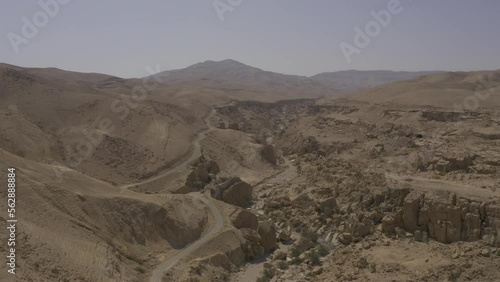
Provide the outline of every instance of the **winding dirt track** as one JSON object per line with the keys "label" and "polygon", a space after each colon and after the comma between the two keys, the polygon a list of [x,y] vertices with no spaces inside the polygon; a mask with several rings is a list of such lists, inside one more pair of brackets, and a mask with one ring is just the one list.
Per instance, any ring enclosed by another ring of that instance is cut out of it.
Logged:
{"label": "winding dirt track", "polygon": [[[219,232],[223,225],[223,219],[219,210],[209,197],[202,194],[195,194],[192,196],[199,198],[209,209],[214,219],[214,224],[209,232],[208,232],[173,256],[170,257],[155,268],[150,279],[151,282],[161,282],[164,272],[170,269],[181,260],[215,237]],[[201,156],[201,147],[200,142],[205,138],[207,134],[215,129],[211,124],[210,119],[215,115],[216,111],[213,107],[210,113],[204,120],[207,128],[199,132],[192,143],[193,149],[191,156],[186,159],[176,166],[169,169],[153,177],[140,182],[125,185],[121,187],[123,189],[143,185],[165,177],[181,170],[188,168],[189,164]]]}
{"label": "winding dirt track", "polygon": [[206,137],[206,134],[216,129],[211,125],[209,121],[215,114],[216,110],[212,108],[210,114],[206,117],[204,121],[207,126],[207,128],[198,133],[194,140],[192,141],[193,151],[190,157],[189,157],[174,167],[170,168],[155,176],[145,180],[138,182],[124,185],[119,188],[123,189],[128,189],[132,187],[143,185],[160,179],[170,175],[181,170],[188,168],[189,164],[201,156],[201,150],[200,141]]}
{"label": "winding dirt track", "polygon": [[[223,225],[223,219],[221,214],[216,205],[212,202],[211,198],[203,194],[191,194],[192,196],[201,200],[208,208],[214,219],[214,224],[208,232],[192,243],[164,261],[154,269],[150,281],[153,282],[161,282],[164,272],[170,269],[181,260],[215,237],[219,232]],[[210,119],[215,115],[216,111],[213,107],[211,111],[204,120],[207,128],[199,132],[192,142],[193,151],[190,156],[174,167],[170,168],[155,176],[142,181],[121,186],[119,187],[124,190],[149,183],[163,178],[174,173],[188,168],[190,164],[201,156],[201,147],[200,142],[205,138],[207,134],[215,129],[211,124]]]}
{"label": "winding dirt track", "polygon": [[181,260],[215,237],[219,232],[223,225],[223,220],[219,210],[210,199],[207,199],[204,195],[200,195],[201,199],[207,206],[210,210],[214,217],[215,222],[210,231],[199,239],[185,248],[156,267],[154,271],[150,280],[152,282],[161,282],[164,272],[168,270]]}

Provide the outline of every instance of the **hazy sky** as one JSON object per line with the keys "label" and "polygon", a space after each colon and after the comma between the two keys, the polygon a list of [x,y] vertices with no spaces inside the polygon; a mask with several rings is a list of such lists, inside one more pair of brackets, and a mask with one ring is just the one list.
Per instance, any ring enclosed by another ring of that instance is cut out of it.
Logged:
{"label": "hazy sky", "polygon": [[[44,25],[43,10],[37,1],[2,1],[0,12],[0,61],[16,65],[39,67],[51,66],[69,70],[106,73],[124,77],[140,77],[146,75],[145,67],[159,65],[162,70],[181,68],[200,61],[231,58],[262,69],[289,74],[312,75],[320,72],[353,69],[369,70],[378,69],[405,70],[471,70],[500,68],[500,0],[469,1],[465,0],[423,0],[419,1],[401,0],[402,12],[393,14],[391,20],[369,44],[351,57],[352,62],[348,64],[339,46],[342,41],[354,46],[355,26],[362,28],[373,19],[371,11],[387,10],[388,3],[393,0],[360,1],[344,0],[217,0],[221,3],[241,3],[223,14],[224,20],[220,20],[212,0],[176,0],[136,1],[131,0],[83,1],[73,0],[59,7],[59,11]],[[23,17],[33,24],[33,16],[38,16],[38,31],[29,35],[31,39],[22,35]],[[19,52],[15,53],[11,43],[12,38],[16,38]],[[40,0],[46,3],[57,0]]]}

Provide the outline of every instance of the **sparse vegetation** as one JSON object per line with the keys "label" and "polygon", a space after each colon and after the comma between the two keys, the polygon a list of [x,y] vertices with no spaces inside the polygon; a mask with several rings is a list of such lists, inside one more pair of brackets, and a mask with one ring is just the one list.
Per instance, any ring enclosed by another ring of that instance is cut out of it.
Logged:
{"label": "sparse vegetation", "polygon": [[142,274],[144,274],[146,271],[143,267],[139,266],[138,265],[135,269],[136,271]]}
{"label": "sparse vegetation", "polygon": [[284,261],[279,261],[278,264],[278,268],[282,270],[284,270],[288,269],[288,264]]}
{"label": "sparse vegetation", "polygon": [[257,278],[257,282],[267,282],[271,281],[271,280],[275,275],[276,271],[272,268],[266,268],[263,270],[263,274],[259,277]]}
{"label": "sparse vegetation", "polygon": [[307,230],[303,236],[309,239],[310,240],[314,243],[316,243],[318,239],[318,235],[314,232],[309,230]]}
{"label": "sparse vegetation", "polygon": [[295,258],[299,256],[300,256],[301,252],[302,253],[298,248],[294,246],[294,247],[291,248],[291,254],[293,258]]}
{"label": "sparse vegetation", "polygon": [[320,257],[318,253],[315,249],[313,249],[307,253],[307,257],[311,262],[314,265],[320,265]]}
{"label": "sparse vegetation", "polygon": [[323,257],[327,255],[328,255],[329,251],[327,248],[320,244],[317,248],[317,252],[319,256]]}

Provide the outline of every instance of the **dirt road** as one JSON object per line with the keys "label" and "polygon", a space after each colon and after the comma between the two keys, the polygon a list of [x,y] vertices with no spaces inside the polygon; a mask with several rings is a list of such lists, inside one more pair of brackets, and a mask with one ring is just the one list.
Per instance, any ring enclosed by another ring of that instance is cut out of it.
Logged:
{"label": "dirt road", "polygon": [[182,170],[188,168],[189,164],[198,159],[201,155],[201,150],[200,141],[206,137],[206,134],[215,129],[210,123],[209,120],[216,114],[216,110],[212,108],[211,111],[205,119],[205,123],[207,126],[207,128],[199,132],[194,139],[192,143],[193,149],[192,154],[186,159],[177,165],[173,167],[168,169],[157,175],[148,179],[139,182],[123,185],[119,187],[122,189],[128,189],[132,187],[143,185],[160,179]]}
{"label": "dirt road", "polygon": [[171,268],[181,260],[215,237],[219,232],[223,225],[223,219],[219,211],[212,201],[203,195],[200,195],[202,201],[206,204],[213,216],[215,222],[209,232],[204,235],[198,240],[183,249],[182,250],[159,265],[155,269],[150,280],[152,282],[161,282],[162,277],[165,271],[169,270]]}
{"label": "dirt road", "polygon": [[[150,279],[151,282],[161,282],[164,272],[170,269],[181,260],[186,257],[201,246],[209,241],[217,235],[223,226],[223,219],[219,210],[209,197],[203,194],[193,194],[193,197],[197,197],[206,205],[213,217],[214,223],[210,230],[196,241],[184,248],[173,256],[170,257],[155,268]],[[174,173],[188,168],[190,164],[201,156],[201,148],[200,143],[206,136],[210,132],[215,129],[210,123],[210,119],[216,114],[216,110],[213,107],[210,112],[204,119],[207,128],[198,133],[192,142],[192,147],[193,149],[191,155],[180,163],[173,167],[168,169],[157,175],[148,179],[139,182],[127,184],[119,187],[123,190],[126,190],[132,187],[143,185],[163,178]]]}
{"label": "dirt road", "polygon": [[[500,198],[500,191],[494,191],[487,189],[483,189],[479,187],[468,185],[462,183],[436,179],[432,179],[407,175],[408,176],[403,176],[392,173],[386,173],[385,175],[389,185],[404,183],[405,187],[410,187],[414,189],[425,191],[440,191],[456,193],[459,195],[464,195],[471,199],[486,200],[497,197]],[[403,186],[400,185],[396,185],[395,188]]]}

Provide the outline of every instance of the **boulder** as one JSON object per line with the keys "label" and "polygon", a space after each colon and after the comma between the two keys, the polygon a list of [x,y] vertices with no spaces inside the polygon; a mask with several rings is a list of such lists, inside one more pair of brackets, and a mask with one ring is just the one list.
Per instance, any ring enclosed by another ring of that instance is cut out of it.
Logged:
{"label": "boulder", "polygon": [[395,219],[393,215],[387,215],[383,217],[382,222],[382,232],[389,235],[390,234],[394,234],[395,232]]}
{"label": "boulder", "polygon": [[274,222],[270,220],[265,221],[259,222],[258,231],[259,236],[260,236],[262,241],[262,245],[265,251],[265,252],[269,252],[277,248],[277,243],[276,232],[274,224]]}
{"label": "boulder", "polygon": [[330,197],[330,198],[325,199],[318,202],[318,207],[323,213],[329,211],[333,211],[337,209],[337,203],[335,198],[334,197]]}
{"label": "boulder", "polygon": [[252,186],[245,182],[241,181],[241,182],[236,183],[231,186],[223,192],[222,199],[225,202],[237,206],[244,207],[250,204],[253,198],[252,194],[253,190]]}
{"label": "boulder", "polygon": [[274,165],[277,163],[277,159],[275,150],[273,146],[274,145],[269,144],[267,145],[266,145],[262,148],[261,153],[262,158],[268,162]]}
{"label": "boulder", "polygon": [[301,208],[305,210],[311,206],[313,206],[314,202],[311,199],[307,194],[308,193],[303,193],[298,196],[295,199],[291,200],[291,205],[296,208]]}
{"label": "boulder", "polygon": [[309,238],[305,237],[301,237],[295,244],[295,247],[302,253],[308,250],[313,248],[315,245]]}
{"label": "boulder", "polygon": [[334,246],[338,246],[340,243],[340,242],[339,238],[341,234],[339,233],[334,233],[331,240],[331,244]]}
{"label": "boulder", "polygon": [[338,241],[345,245],[349,245],[351,243],[352,239],[352,234],[348,232],[343,232],[345,233],[340,234],[338,238]]}
{"label": "boulder", "polygon": [[258,228],[258,220],[257,216],[253,213],[245,209],[238,208],[230,215],[230,219],[234,226],[239,229],[243,228],[247,228],[257,230]]}
{"label": "boulder", "polygon": [[372,233],[372,229],[373,225],[372,221],[366,218],[363,219],[363,220],[353,226],[353,235],[354,235],[361,238],[366,236]]}
{"label": "boulder", "polygon": [[490,255],[490,250],[485,248],[486,249],[482,249],[480,252],[481,256],[485,257],[489,257]]}
{"label": "boulder", "polygon": [[414,234],[414,240],[418,242],[421,242],[422,240],[422,231],[418,230],[416,230]]}
{"label": "boulder", "polygon": [[280,241],[285,243],[291,241],[292,239],[290,231],[286,230],[281,230],[279,233],[278,237]]}
{"label": "boulder", "polygon": [[287,254],[284,252],[279,250],[277,251],[273,254],[273,259],[276,260],[286,260]]}
{"label": "boulder", "polygon": [[236,206],[244,207],[250,204],[253,199],[253,189],[251,185],[243,181],[237,177],[231,177],[233,178],[226,179],[221,183],[213,185],[210,189],[212,198],[214,198]]}
{"label": "boulder", "polygon": [[234,130],[238,130],[240,129],[239,124],[234,122],[230,122],[227,128],[230,129]]}

